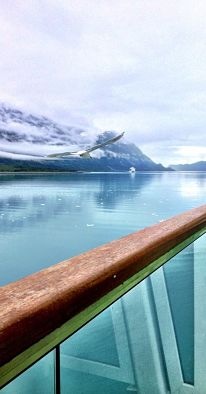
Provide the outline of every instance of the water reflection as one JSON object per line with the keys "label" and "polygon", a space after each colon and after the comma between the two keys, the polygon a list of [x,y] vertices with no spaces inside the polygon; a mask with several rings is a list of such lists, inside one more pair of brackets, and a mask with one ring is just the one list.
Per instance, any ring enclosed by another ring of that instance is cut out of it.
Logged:
{"label": "water reflection", "polygon": [[147,186],[158,175],[153,175],[149,174],[145,177],[138,179],[138,182],[131,182],[131,178],[125,174],[123,175],[117,174],[114,179],[113,175],[108,174],[94,175],[90,176],[80,175],[79,176],[63,175],[58,176],[48,175],[36,176],[20,175],[4,176],[0,184],[1,188],[0,207],[0,232],[14,232],[22,227],[35,226],[50,220],[55,216],[67,214],[72,211],[73,213],[82,214],[87,210],[87,204],[95,203],[96,207],[111,209],[115,209],[116,205],[128,198],[135,199],[143,188]]}
{"label": "water reflection", "polygon": [[[33,272],[127,234],[167,218],[205,202],[205,196],[206,174],[145,173],[135,173],[133,178],[131,174],[121,173],[108,173],[104,174],[23,174],[0,175],[0,280],[2,284],[20,278]],[[192,183],[198,184],[198,193],[187,195],[186,199],[182,192],[183,188],[187,189]]]}
{"label": "water reflection", "polygon": [[194,174],[190,174],[190,176],[187,183],[184,182],[184,178],[183,178],[181,183],[180,188],[181,193],[184,198],[196,197],[202,196],[206,194],[206,181],[205,174],[203,173],[196,173]]}
{"label": "water reflection", "polygon": [[140,194],[142,189],[148,186],[151,182],[155,181],[155,178],[162,174],[145,174],[145,177],[137,176],[136,179],[130,175],[132,174],[125,175],[117,174],[115,177],[115,182],[113,176],[104,175],[100,177],[99,182],[99,190],[95,194],[95,201],[98,206],[104,205],[102,206],[108,209],[115,209],[116,205],[122,201],[120,200],[131,200],[137,198]]}

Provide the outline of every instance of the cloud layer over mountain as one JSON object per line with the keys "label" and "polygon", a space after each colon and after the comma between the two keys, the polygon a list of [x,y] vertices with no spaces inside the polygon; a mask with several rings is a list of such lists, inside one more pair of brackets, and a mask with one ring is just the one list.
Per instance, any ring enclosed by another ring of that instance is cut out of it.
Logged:
{"label": "cloud layer over mountain", "polygon": [[14,157],[15,153],[24,155],[39,156],[46,155],[50,153],[64,151],[63,147],[69,147],[69,150],[78,149],[94,142],[94,130],[87,127],[83,128],[72,126],[61,125],[54,121],[46,117],[30,114],[16,108],[0,103],[0,146],[1,156],[8,157]]}

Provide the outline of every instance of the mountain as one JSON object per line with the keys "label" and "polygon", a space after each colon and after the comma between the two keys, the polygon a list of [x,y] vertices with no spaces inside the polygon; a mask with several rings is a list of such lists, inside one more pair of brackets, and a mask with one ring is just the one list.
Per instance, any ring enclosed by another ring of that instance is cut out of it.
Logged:
{"label": "mountain", "polygon": [[170,167],[176,171],[206,171],[206,161],[200,161],[198,162],[197,162],[189,164],[185,164],[171,165]]}
{"label": "mountain", "polygon": [[154,162],[147,156],[134,144],[127,141],[125,137],[116,143],[107,146],[92,153],[92,159],[74,158],[64,158],[53,160],[49,160],[44,158],[47,154],[69,150],[83,149],[88,146],[100,143],[117,135],[112,131],[107,131],[102,134],[97,134],[96,140],[94,140],[94,134],[88,128],[76,126],[69,126],[61,125],[54,121],[46,117],[27,113],[23,111],[4,104],[0,104],[0,171],[127,171],[132,165],[139,171],[161,171],[172,170]]}

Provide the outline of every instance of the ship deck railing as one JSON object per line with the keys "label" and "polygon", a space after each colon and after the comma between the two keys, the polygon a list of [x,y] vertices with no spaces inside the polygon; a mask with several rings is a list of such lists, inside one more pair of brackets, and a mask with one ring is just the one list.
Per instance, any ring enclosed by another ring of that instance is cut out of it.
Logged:
{"label": "ship deck railing", "polygon": [[3,286],[0,290],[0,387],[3,387],[53,349],[56,353],[56,377],[55,381],[57,394],[60,390],[59,345],[79,329],[170,259],[206,232],[206,205],[188,211],[149,227],[64,261],[10,284]]}

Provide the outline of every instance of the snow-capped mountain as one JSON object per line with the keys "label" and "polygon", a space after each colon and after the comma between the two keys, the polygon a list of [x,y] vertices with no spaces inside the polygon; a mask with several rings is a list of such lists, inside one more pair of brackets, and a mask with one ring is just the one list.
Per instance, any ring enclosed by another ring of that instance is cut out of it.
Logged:
{"label": "snow-capped mountain", "polygon": [[166,169],[160,164],[154,163],[150,158],[143,154],[137,146],[127,141],[125,137],[116,143],[104,147],[92,153],[93,160],[78,158],[67,158],[55,160],[46,160],[45,156],[52,153],[82,149],[95,143],[100,143],[116,135],[117,133],[109,131],[102,133],[96,131],[96,141],[94,135],[94,130],[70,125],[62,125],[46,117],[27,113],[23,111],[4,104],[0,104],[0,170],[61,170],[74,171],[78,170],[87,171],[103,171],[128,170],[132,165],[138,170],[153,170],[160,171]]}

